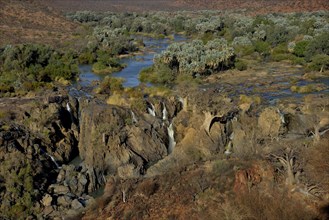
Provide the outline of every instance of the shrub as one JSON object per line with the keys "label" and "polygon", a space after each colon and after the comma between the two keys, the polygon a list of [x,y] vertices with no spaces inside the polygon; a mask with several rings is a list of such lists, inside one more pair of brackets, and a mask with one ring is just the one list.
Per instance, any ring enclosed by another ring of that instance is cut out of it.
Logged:
{"label": "shrub", "polygon": [[83,52],[79,55],[78,60],[80,64],[90,64],[94,62],[96,58],[95,54],[91,53],[93,52],[87,51],[85,52]]}
{"label": "shrub", "polygon": [[251,46],[241,46],[235,47],[235,50],[237,54],[239,57],[243,56],[247,56],[253,54],[255,51],[255,47],[254,49],[253,45],[249,45]]}
{"label": "shrub", "polygon": [[167,76],[170,80],[171,76],[169,74],[168,67],[172,70],[171,74],[175,72],[174,78],[181,74],[189,75],[194,77],[198,75],[208,75],[215,71],[224,70],[233,66],[235,57],[234,49],[228,45],[226,39],[214,39],[216,40],[210,41],[206,44],[199,40],[195,40],[191,42],[185,43],[178,43],[170,45],[168,48],[159,55],[156,55],[154,59],[155,63],[155,68],[167,66],[168,68],[164,70],[166,74],[159,74],[162,76]]}
{"label": "shrub", "polygon": [[315,37],[308,45],[306,49],[305,55],[308,60],[311,60],[311,58],[318,54],[322,54],[329,55],[329,32],[325,32]]}
{"label": "shrub", "polygon": [[308,69],[311,70],[323,72],[321,71],[325,70],[329,70],[329,55],[323,54],[318,54],[311,58],[311,62],[308,66]]}
{"label": "shrub", "polygon": [[0,54],[0,63],[4,64],[0,68],[0,82],[7,84],[14,88],[25,87],[30,90],[32,90],[46,82],[54,81],[60,78],[67,80],[73,79],[78,73],[78,68],[75,54],[69,51],[62,53],[53,49],[48,46],[35,44],[26,44],[24,45],[7,46]]}
{"label": "shrub", "polygon": [[123,85],[124,79],[122,78],[113,78],[115,77],[106,76],[100,84],[97,92],[101,94],[108,94],[111,92],[118,92],[123,91]]}
{"label": "shrub", "polygon": [[306,63],[305,59],[301,57],[291,56],[290,59],[291,60],[293,64],[298,65],[304,65]]}
{"label": "shrub", "polygon": [[240,71],[246,70],[248,67],[246,62],[242,60],[237,60],[234,65],[236,66],[234,67]]}
{"label": "shrub", "polygon": [[299,41],[301,42],[297,42],[293,50],[293,54],[294,54],[299,57],[304,57],[306,52],[307,46],[308,48],[309,42],[307,41]]}
{"label": "shrub", "polygon": [[258,41],[256,42],[255,43],[255,51],[259,53],[261,53],[259,54],[265,57],[269,55],[270,53],[270,47],[269,43],[262,41]]}

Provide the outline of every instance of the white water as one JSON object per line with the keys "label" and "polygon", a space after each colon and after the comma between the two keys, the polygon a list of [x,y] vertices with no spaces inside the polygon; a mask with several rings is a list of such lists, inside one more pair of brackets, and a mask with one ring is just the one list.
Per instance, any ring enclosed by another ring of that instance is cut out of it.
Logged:
{"label": "white water", "polygon": [[147,109],[149,114],[155,117],[156,116],[155,109],[154,105],[151,103],[150,104],[151,106],[152,107]]}
{"label": "white water", "polygon": [[174,133],[173,126],[171,123],[168,128],[167,128],[169,140],[168,153],[169,154],[171,154],[173,151],[176,144],[174,137]]}
{"label": "white water", "polygon": [[132,110],[131,112],[132,118],[133,123],[137,123],[138,122],[135,114]]}
{"label": "white water", "polygon": [[71,113],[71,109],[69,103],[67,103],[66,106],[67,111]]}
{"label": "white water", "polygon": [[168,113],[165,105],[163,102],[163,109],[162,113],[163,117],[163,121],[167,120],[168,118]]}
{"label": "white water", "polygon": [[50,157],[53,162],[58,169],[60,169],[61,168],[54,158],[54,157],[48,154],[48,153],[44,153],[49,157]]}
{"label": "white water", "polygon": [[71,108],[69,103],[67,103],[66,106],[67,111],[70,113],[71,120],[72,124],[74,121],[74,117],[73,117]]}

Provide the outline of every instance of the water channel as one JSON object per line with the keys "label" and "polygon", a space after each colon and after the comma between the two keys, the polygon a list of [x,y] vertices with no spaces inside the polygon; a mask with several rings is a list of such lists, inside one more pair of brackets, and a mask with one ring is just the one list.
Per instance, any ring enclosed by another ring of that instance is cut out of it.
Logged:
{"label": "water channel", "polygon": [[121,59],[120,62],[125,64],[126,66],[122,71],[116,72],[110,74],[98,75],[92,72],[92,65],[80,65],[80,71],[81,73],[79,77],[79,83],[82,87],[86,87],[91,86],[93,81],[101,81],[105,76],[110,75],[113,77],[120,77],[125,79],[125,82],[123,84],[124,87],[134,87],[140,84],[138,77],[141,70],[152,65],[153,65],[153,61],[154,55],[160,53],[168,47],[171,43],[176,42],[181,42],[186,41],[186,38],[180,35],[175,35],[173,40],[167,39],[169,38],[156,39],[148,37],[143,37],[143,41],[145,45],[145,51],[141,54],[133,56],[129,56]]}
{"label": "water channel", "polygon": [[[80,65],[80,73],[79,80],[74,87],[75,90],[79,84],[83,88],[92,88],[93,84],[93,81],[102,81],[107,75],[111,75],[113,77],[122,77],[125,81],[123,84],[124,87],[137,87],[140,83],[138,78],[141,70],[154,64],[153,63],[154,55],[160,53],[168,47],[171,43],[178,42],[183,42],[187,40],[184,36],[179,35],[175,35],[173,40],[167,38],[157,39],[146,37],[136,36],[142,39],[145,45],[144,51],[140,54],[123,58],[119,61],[127,66],[123,70],[109,74],[99,75],[92,72],[92,65]],[[279,70],[279,73],[269,87],[273,87],[270,89],[266,86],[255,83],[243,83],[234,86],[232,96],[237,96],[241,94],[252,95],[258,95],[271,103],[281,99],[292,98],[299,99],[310,93],[295,93],[290,90],[291,85],[289,81],[289,77],[297,76],[299,79],[296,85],[299,86],[304,86],[315,83],[319,84],[320,82],[325,88],[321,91],[314,91],[310,94],[328,94],[329,90],[329,79],[327,78],[312,80],[305,80],[301,78],[302,74],[302,70],[296,68],[295,73],[286,72],[280,69],[276,70],[275,68],[272,70],[268,70],[274,73]],[[228,85],[224,85],[219,82],[216,82],[210,85],[201,85],[200,89],[214,88],[219,87],[225,87]],[[90,96],[89,92],[85,93]]]}

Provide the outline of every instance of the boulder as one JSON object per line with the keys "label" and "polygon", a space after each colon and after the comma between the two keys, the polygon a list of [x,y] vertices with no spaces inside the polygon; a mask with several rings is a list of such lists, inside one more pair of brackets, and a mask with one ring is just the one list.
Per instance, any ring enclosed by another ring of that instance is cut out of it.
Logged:
{"label": "boulder", "polygon": [[78,199],[74,199],[71,204],[71,208],[74,210],[82,209],[83,207],[83,206],[79,201]]}
{"label": "boulder", "polygon": [[41,202],[45,207],[51,206],[53,199],[51,195],[47,194],[45,194]]}
{"label": "boulder", "polygon": [[264,109],[260,115],[258,120],[258,124],[259,130],[262,135],[266,137],[271,137],[271,138],[279,136],[280,132],[281,134],[281,129],[284,123],[284,118],[283,120],[282,115],[279,114],[277,109],[270,107],[265,109]]}
{"label": "boulder", "polygon": [[59,206],[68,207],[70,206],[72,202],[72,198],[66,195],[62,196],[59,196],[57,199],[57,205]]}
{"label": "boulder", "polygon": [[70,191],[69,187],[61,185],[55,184],[51,184],[49,188],[54,190],[52,191],[56,194],[60,195],[65,194],[69,192],[70,192]]}

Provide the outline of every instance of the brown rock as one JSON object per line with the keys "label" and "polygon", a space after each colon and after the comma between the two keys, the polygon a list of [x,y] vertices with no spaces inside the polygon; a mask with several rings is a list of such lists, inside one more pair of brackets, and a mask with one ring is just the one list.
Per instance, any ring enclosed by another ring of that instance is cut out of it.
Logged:
{"label": "brown rock", "polygon": [[74,199],[71,204],[72,209],[76,210],[79,209],[83,208],[83,205],[76,199]]}
{"label": "brown rock", "polygon": [[65,194],[69,192],[70,191],[68,187],[66,186],[54,184],[53,184],[49,187],[52,188],[53,188],[53,192],[56,194]]}
{"label": "brown rock", "polygon": [[260,115],[258,120],[258,124],[260,133],[264,136],[276,137],[280,134],[280,130],[282,126],[282,120],[280,116],[275,108],[266,108]]}
{"label": "brown rock", "polygon": [[43,197],[43,198],[41,202],[42,202],[42,204],[46,207],[51,206],[52,201],[53,199],[51,195],[47,194]]}

